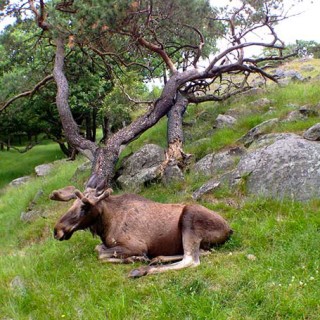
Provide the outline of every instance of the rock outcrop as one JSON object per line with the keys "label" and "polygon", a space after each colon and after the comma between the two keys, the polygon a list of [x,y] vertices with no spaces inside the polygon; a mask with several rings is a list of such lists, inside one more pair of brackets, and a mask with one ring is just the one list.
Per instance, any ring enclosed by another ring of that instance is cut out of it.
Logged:
{"label": "rock outcrop", "polygon": [[[272,119],[250,130],[240,141],[248,148],[246,149],[240,148],[217,153],[209,154],[195,164],[193,169],[195,174],[201,174],[210,178],[206,183],[193,193],[193,198],[198,199],[206,193],[211,192],[223,185],[227,185],[232,188],[240,187],[245,189],[246,194],[262,196],[280,199],[285,198],[301,201],[306,201],[311,199],[320,197],[320,141],[320,125],[317,124],[307,130],[303,136],[291,133],[266,133],[269,127],[277,123],[279,119]],[[232,156],[233,150],[239,150]]]}
{"label": "rock outcrop", "polygon": [[236,185],[241,179],[245,179],[245,184],[247,193],[277,198],[289,198],[302,201],[308,200],[316,197],[320,197],[320,143],[306,140],[300,137],[294,136],[288,136],[278,140],[271,144],[255,150],[246,154],[240,161],[232,176],[231,184]]}
{"label": "rock outcrop", "polygon": [[196,163],[193,168],[193,171],[197,174],[208,176],[217,176],[225,172],[235,168],[237,162],[240,158],[242,156],[246,153],[246,149],[239,147],[235,147],[228,150],[216,153],[209,154],[207,155]]}
{"label": "rock outcrop", "polygon": [[161,164],[162,164],[165,158],[165,154],[164,149],[159,146],[152,144],[147,144],[125,160],[122,165],[121,174],[117,181],[121,188],[137,192],[146,184],[154,180],[158,177]]}

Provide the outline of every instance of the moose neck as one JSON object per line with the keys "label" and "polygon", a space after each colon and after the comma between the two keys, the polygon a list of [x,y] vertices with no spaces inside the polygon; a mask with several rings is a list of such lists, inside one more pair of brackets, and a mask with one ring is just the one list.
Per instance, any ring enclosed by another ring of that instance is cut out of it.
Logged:
{"label": "moose neck", "polygon": [[111,197],[108,198],[103,200],[98,204],[97,203],[99,213],[97,217],[94,222],[89,228],[92,234],[95,235],[99,236],[101,238],[102,242],[105,242],[106,236],[109,232],[111,226],[112,220],[112,212],[115,210],[112,210],[112,202],[113,204]]}
{"label": "moose neck", "polygon": [[91,232],[94,236],[96,235],[100,237],[102,239],[104,232],[104,228],[102,218],[100,214],[96,219],[94,223],[89,228]]}

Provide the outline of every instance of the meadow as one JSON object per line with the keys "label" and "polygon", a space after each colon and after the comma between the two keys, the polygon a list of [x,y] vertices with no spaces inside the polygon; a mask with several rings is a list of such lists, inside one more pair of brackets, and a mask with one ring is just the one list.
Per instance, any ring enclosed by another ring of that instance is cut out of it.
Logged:
{"label": "meadow", "polygon": [[[305,203],[300,203],[287,199],[279,200],[249,197],[243,192],[232,193],[229,189],[205,196],[197,202],[218,212],[229,221],[234,231],[232,238],[225,245],[214,249],[210,255],[201,258],[201,266],[135,279],[127,278],[129,271],[139,265],[122,265],[104,264],[98,261],[93,247],[100,242],[87,231],[79,231],[68,241],[60,242],[53,239],[52,230],[56,220],[66,211],[70,204],[53,202],[47,199],[51,191],[74,183],[78,188],[82,189],[85,177],[74,178],[75,169],[85,160],[80,157],[74,162],[65,161],[55,162],[53,171],[45,178],[32,178],[30,182],[20,187],[2,187],[0,197],[0,319],[160,319],[248,319],[319,319],[320,309],[320,233],[319,198]],[[197,160],[207,153],[237,144],[240,137],[255,125],[270,118],[285,116],[290,109],[290,103],[315,105],[320,102],[319,81],[304,84],[292,84],[284,88],[274,88],[263,96],[273,100],[273,113],[251,113],[242,118],[235,128],[223,129],[218,133],[210,133],[210,122],[220,113],[232,108],[243,108],[262,96],[237,98],[226,103],[191,106],[188,110],[185,121],[198,120],[195,124],[186,130],[186,151],[194,153]],[[178,202],[193,203],[191,195],[204,179],[186,172],[185,181],[169,185],[153,184],[142,190],[141,195],[159,202]],[[125,150],[123,156],[135,150],[147,142],[165,146],[166,121],[160,121],[158,125],[135,141]],[[40,188],[44,192],[37,204],[37,208],[43,212],[42,216],[31,223],[21,221],[20,216]],[[319,116],[306,120],[274,126],[273,132],[302,132],[313,124],[319,122]],[[53,143],[33,148],[34,159],[48,162],[60,157],[59,151]],[[21,162],[18,153],[0,153],[1,180],[7,184],[14,175],[3,173],[4,160],[13,168],[20,168]],[[36,163],[32,160],[24,163],[18,175],[29,174]]]}

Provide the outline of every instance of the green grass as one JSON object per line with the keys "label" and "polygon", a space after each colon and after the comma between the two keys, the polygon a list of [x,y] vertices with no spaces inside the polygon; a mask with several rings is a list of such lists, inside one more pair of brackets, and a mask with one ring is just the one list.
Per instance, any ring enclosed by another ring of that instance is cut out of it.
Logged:
{"label": "green grass", "polygon": [[[25,186],[3,188],[0,198],[0,319],[135,319],[211,319],[220,320],[319,319],[320,272],[320,228],[319,199],[302,204],[288,200],[276,201],[271,199],[245,198],[241,192],[235,193],[227,189],[205,196],[199,203],[220,213],[229,221],[234,231],[231,240],[208,256],[202,257],[200,267],[150,276],[134,280],[127,278],[128,271],[140,264],[130,265],[101,264],[97,259],[94,249],[99,240],[86,231],[75,233],[69,241],[59,242],[53,239],[52,230],[56,221],[68,208],[71,204],[48,201],[50,191],[75,183],[81,190],[84,176],[73,182],[72,178],[77,167],[83,161],[80,157],[76,162],[56,163],[53,172],[46,178],[33,178]],[[205,155],[237,144],[240,137],[257,124],[274,117],[284,118],[293,109],[289,104],[315,106],[320,100],[319,82],[318,83],[292,84],[284,88],[274,88],[265,95],[237,98],[221,104],[211,103],[190,106],[186,115],[186,138],[185,151],[194,153],[196,160]],[[54,145],[36,146],[30,152],[21,155],[15,152],[0,152],[0,182],[4,185],[15,177],[31,173],[35,165],[60,158],[61,154]],[[160,184],[152,184],[142,190],[141,195],[159,202],[178,202],[193,203],[191,195],[207,178],[186,173],[185,181],[164,186]],[[166,147],[166,119],[163,119],[126,148],[121,157],[128,155],[147,143],[154,143]],[[227,112],[230,108],[239,110],[243,115],[234,128],[213,130],[213,122],[218,114]],[[292,132],[301,133],[320,119],[316,117],[307,120],[280,124],[272,128],[272,132]],[[22,222],[20,216],[40,189],[44,191],[36,207],[44,213],[32,223]],[[259,113],[249,103],[265,96],[272,100],[273,113],[267,113],[269,106],[262,108]]]}
{"label": "green grass", "polygon": [[36,146],[28,152],[24,153],[20,153],[14,150],[8,151],[4,151],[0,152],[0,189],[4,187],[9,182],[16,178],[34,173],[34,167],[40,164],[47,163],[60,159],[64,157],[63,153],[60,150],[58,144],[52,143],[51,144],[41,145]]}
{"label": "green grass", "polygon": [[270,92],[271,96],[269,97],[274,100],[276,106],[283,106],[287,104],[292,104],[300,106],[307,105],[318,105],[320,98],[319,85],[319,81],[311,81],[313,82],[301,83],[291,83],[284,88],[273,88]]}
{"label": "green grass", "polygon": [[[302,204],[286,201],[281,202],[268,199],[248,199],[238,207],[202,202],[205,206],[218,211],[229,220],[235,232],[231,240],[209,256],[203,257],[200,267],[166,273],[134,280],[127,278],[127,274],[135,266],[103,264],[98,261],[93,249],[99,241],[87,232],[78,232],[69,241],[59,242],[52,239],[51,232],[56,219],[67,209],[69,204],[41,203],[48,213],[48,217],[32,224],[19,222],[19,212],[24,209],[30,198],[30,194],[37,190],[37,179],[22,189],[15,207],[6,198],[1,208],[2,244],[0,264],[0,313],[2,317],[17,319],[106,319],[164,319],[318,319],[319,310],[318,299],[320,293],[319,284],[320,238],[316,236],[320,226],[319,201]],[[147,197],[164,202],[192,201],[182,191],[183,185],[175,191],[170,186],[167,191],[160,185],[154,185],[142,192]],[[51,189],[67,184],[76,164],[68,163],[59,168],[59,176],[53,175],[41,183],[47,196]],[[12,282],[18,276],[24,284],[22,288],[12,286]],[[249,254],[254,255],[255,260],[248,259]],[[3,221],[9,222],[3,227]]]}

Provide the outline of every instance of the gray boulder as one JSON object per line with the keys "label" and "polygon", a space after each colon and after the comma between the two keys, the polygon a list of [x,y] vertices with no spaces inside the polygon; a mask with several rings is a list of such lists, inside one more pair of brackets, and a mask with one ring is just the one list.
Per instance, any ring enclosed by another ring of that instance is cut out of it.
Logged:
{"label": "gray boulder", "polygon": [[301,69],[303,71],[310,72],[316,69],[315,68],[314,66],[310,64],[308,64],[301,66],[300,70]]}
{"label": "gray boulder", "polygon": [[236,123],[237,119],[229,115],[227,115],[219,114],[216,119],[215,121],[214,128],[218,128],[231,127]]}
{"label": "gray boulder", "polygon": [[279,120],[278,118],[275,118],[265,121],[253,128],[247,133],[238,140],[241,142],[247,147],[249,146],[262,135],[267,133],[271,128],[279,122]]}
{"label": "gray boulder", "polygon": [[[241,93],[240,95],[248,96],[260,94],[264,93],[265,91],[264,89],[259,87],[262,83],[260,81],[259,84],[253,84],[256,86],[248,90]],[[263,85],[265,84],[263,81],[263,84]]]}
{"label": "gray boulder", "polygon": [[36,175],[39,177],[48,175],[51,171],[53,167],[53,165],[51,164],[41,164],[43,165],[36,166],[35,169]]}
{"label": "gray boulder", "polygon": [[298,72],[295,70],[290,70],[276,69],[274,73],[274,75],[278,78],[289,78],[290,80],[299,81],[303,81],[304,79],[302,75]]}
{"label": "gray boulder", "polygon": [[303,106],[299,108],[299,112],[306,117],[315,117],[319,116],[319,112],[310,107],[311,106],[306,105],[304,106]]}
{"label": "gray boulder", "polygon": [[26,176],[22,177],[15,179],[9,183],[10,186],[17,187],[22,185],[28,182],[32,177],[30,176]]}
{"label": "gray boulder", "polygon": [[90,176],[90,171],[91,173],[92,164],[90,160],[86,161],[77,167],[77,168],[74,174],[71,179],[72,182],[77,182],[80,177],[86,175],[86,176]]}
{"label": "gray boulder", "polygon": [[41,210],[39,210],[33,209],[33,210],[22,212],[21,211],[20,219],[21,221],[26,222],[32,222],[36,220],[41,217],[47,217],[43,214],[45,213]]}
{"label": "gray boulder", "polygon": [[129,157],[125,160],[122,166],[121,175],[117,180],[117,181],[121,188],[130,190],[135,191],[139,191],[143,185],[157,178],[159,174],[160,167],[163,162],[165,158],[165,154],[164,149],[156,145],[152,144],[149,144],[144,146],[135,153]]}
{"label": "gray boulder", "polygon": [[319,141],[320,139],[320,123],[317,123],[304,132],[303,137],[304,138],[308,140],[315,141]]}
{"label": "gray boulder", "polygon": [[261,195],[280,199],[286,197],[296,200],[304,201],[320,196],[320,143],[306,140],[300,137],[289,136],[289,137],[277,140],[273,144],[253,151],[242,157],[236,169],[232,175],[231,184],[236,185],[241,181],[245,181],[246,191],[250,194]]}
{"label": "gray boulder", "polygon": [[299,112],[299,110],[294,110],[289,112],[284,120],[281,121],[284,122],[292,122],[297,121],[306,120],[306,116]]}
{"label": "gray boulder", "polygon": [[267,105],[269,105],[274,101],[272,101],[267,98],[261,98],[259,99],[254,101],[249,104],[256,107],[263,107]]}
{"label": "gray boulder", "polygon": [[293,133],[269,133],[271,134],[266,134],[261,136],[260,138],[256,140],[249,146],[248,150],[251,151],[261,148],[266,147],[276,142],[276,141],[291,138],[302,138],[298,135]]}
{"label": "gray boulder", "polygon": [[192,197],[194,200],[198,200],[200,198],[205,194],[209,192],[211,192],[215,190],[219,187],[221,183],[220,180],[212,179],[206,183],[200,187],[200,188],[193,192]]}
{"label": "gray boulder", "polygon": [[173,164],[174,165],[169,164],[165,169],[163,173],[162,180],[162,182],[166,185],[170,184],[172,182],[179,182],[184,181],[184,177],[183,173],[179,167],[177,165]]}
{"label": "gray boulder", "polygon": [[203,158],[201,159],[194,165],[193,170],[196,174],[199,174],[207,176],[216,176],[226,171],[228,171],[234,168],[239,160],[239,158],[245,154],[246,150],[240,147],[236,147],[228,150],[217,153],[208,154]]}
{"label": "gray boulder", "polygon": [[319,112],[308,106],[304,106],[300,107],[296,110],[289,112],[285,119],[281,121],[286,122],[296,121],[305,120],[311,117],[315,117],[319,116]]}
{"label": "gray boulder", "polygon": [[123,170],[122,175],[129,175],[133,176],[143,169],[147,169],[152,167],[159,166],[164,160],[164,153],[165,155],[164,149],[157,145],[153,144],[147,144],[141,148],[136,152],[124,161],[123,166]]}
{"label": "gray boulder", "polygon": [[128,175],[122,175],[117,179],[117,183],[119,184],[122,189],[128,190],[136,192],[140,191],[143,186],[149,182],[150,182],[154,180],[159,176],[159,172],[158,167],[153,167],[149,168],[143,169],[136,174],[132,176]]}

